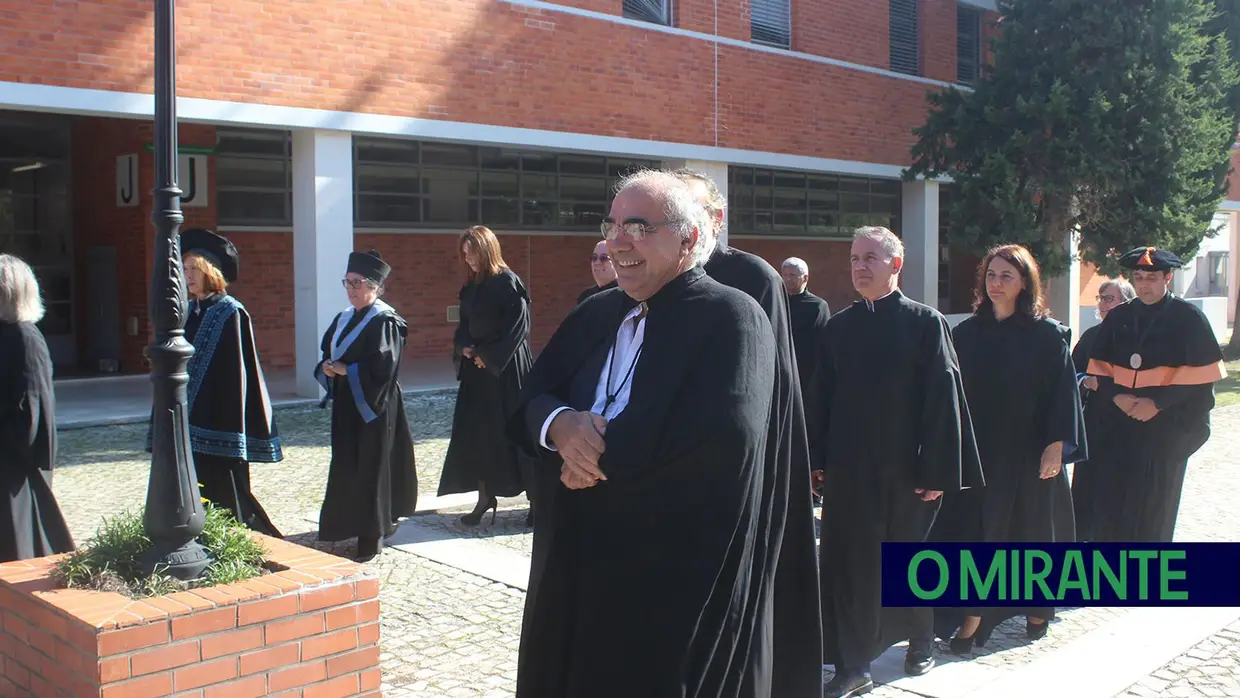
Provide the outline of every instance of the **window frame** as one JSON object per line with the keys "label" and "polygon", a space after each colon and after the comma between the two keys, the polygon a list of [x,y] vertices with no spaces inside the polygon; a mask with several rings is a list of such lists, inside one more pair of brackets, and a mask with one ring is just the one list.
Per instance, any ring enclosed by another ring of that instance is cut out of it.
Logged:
{"label": "window frame", "polygon": [[[855,228],[865,225],[882,225],[899,234],[903,213],[903,189],[900,180],[860,175],[733,165],[728,167],[728,237],[759,239],[799,239],[840,242],[852,241]],[[781,215],[792,217],[801,216],[804,222],[800,230],[778,230],[776,219]],[[833,215],[836,221],[833,232],[815,232],[815,216]],[[845,212],[845,196],[855,201],[859,196],[866,199],[866,212]],[[799,210],[777,205],[781,192],[804,201]],[[780,178],[789,181],[794,178],[802,178],[801,188],[777,185]],[[760,189],[769,189],[769,207],[760,207]],[[874,210],[877,200],[890,201],[888,211]],[[862,216],[863,220],[855,225],[845,223],[846,216]],[[750,189],[748,206],[740,200],[746,187]],[[835,206],[831,208],[814,205],[833,199]],[[764,225],[757,223],[760,215],[769,215],[769,222]],[[865,182],[866,192],[855,191],[855,186]],[[890,187],[891,192],[876,191],[876,185]],[[770,184],[763,184],[764,175],[769,175]]]}
{"label": "window frame", "polygon": [[[919,0],[889,0],[889,69],[893,72],[917,76],[922,74],[921,38],[920,34],[921,22]],[[907,24],[910,20],[907,13],[911,13],[912,30],[911,35],[911,48],[901,45],[909,40]],[[906,54],[911,53],[911,65]]]}
{"label": "window frame", "polygon": [[[751,42],[761,45],[791,50],[792,27],[791,16],[792,12],[791,0],[750,0],[750,22]],[[782,40],[776,40],[758,37],[759,30],[754,9],[755,5],[782,5],[784,25],[777,30],[782,32]]]}
{"label": "window frame", "polygon": [[[983,41],[982,21],[983,13],[981,9],[957,2],[957,31],[956,38],[957,54],[956,83],[965,86],[973,86],[982,75]],[[972,34],[972,48],[968,61],[961,61],[962,36],[961,29],[967,20]],[[965,76],[962,72],[964,66],[971,66],[971,75]]]}
{"label": "window frame", "polygon": [[[214,152],[215,162],[215,190],[217,214],[217,225],[222,228],[290,228],[293,224],[293,191],[292,132],[287,130],[227,127],[218,127],[217,132],[217,146]],[[284,216],[281,220],[254,218],[230,218],[225,215],[226,201],[232,193],[247,193],[284,194]],[[247,185],[229,185],[221,174],[227,168],[220,166],[226,161],[237,162],[282,162],[285,182],[284,187],[267,187]],[[283,140],[283,156],[272,153],[232,151],[219,147],[229,134],[235,134],[240,140],[269,141]]]}
{"label": "window frame", "polygon": [[[621,7],[621,16],[625,18],[665,26],[672,26],[672,0],[622,0]],[[657,2],[661,7],[661,16],[647,15],[640,9],[643,2]]]}

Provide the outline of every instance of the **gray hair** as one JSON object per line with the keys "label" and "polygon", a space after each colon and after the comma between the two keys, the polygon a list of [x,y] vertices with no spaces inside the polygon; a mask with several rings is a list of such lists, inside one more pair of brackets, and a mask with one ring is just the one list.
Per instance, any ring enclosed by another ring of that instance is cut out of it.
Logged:
{"label": "gray hair", "polygon": [[691,239],[694,231],[698,231],[698,237],[690,252],[691,265],[703,264],[708,260],[715,247],[715,234],[713,222],[705,208],[698,203],[686,182],[674,174],[664,170],[639,170],[622,178],[616,188],[616,194],[631,188],[639,188],[662,199],[668,228],[685,240]]}
{"label": "gray hair", "polygon": [[38,323],[43,317],[45,311],[36,277],[31,267],[24,261],[18,257],[6,254],[0,254],[0,321],[12,323]]}
{"label": "gray hair", "polygon": [[782,263],[781,268],[790,266],[796,269],[801,277],[808,275],[809,271],[807,263],[803,260],[797,257],[790,257]]}
{"label": "gray hair", "polygon": [[1137,296],[1134,287],[1125,279],[1119,277],[1114,279],[1110,279],[1102,283],[1099,287],[1099,293],[1104,292],[1109,288],[1113,288],[1118,292],[1125,302],[1130,300]]}
{"label": "gray hair", "polygon": [[680,168],[671,172],[672,174],[688,184],[698,180],[703,183],[707,190],[707,198],[704,204],[713,221],[716,214],[725,214],[727,209],[727,201],[711,178],[705,174],[690,168]]}
{"label": "gray hair", "polygon": [[878,242],[889,256],[893,258],[902,258],[906,255],[903,243],[897,235],[886,227],[878,226],[866,226],[859,228],[855,231],[854,239],[867,238]]}

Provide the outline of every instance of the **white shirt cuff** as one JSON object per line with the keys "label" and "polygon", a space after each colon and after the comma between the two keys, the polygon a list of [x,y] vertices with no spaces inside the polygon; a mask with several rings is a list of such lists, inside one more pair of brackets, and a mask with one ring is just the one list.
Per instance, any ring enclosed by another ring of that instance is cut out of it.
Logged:
{"label": "white shirt cuff", "polygon": [[550,426],[553,421],[558,414],[564,411],[571,411],[570,407],[560,407],[553,411],[544,422],[541,429],[539,442],[542,447],[550,451],[556,451],[556,448],[548,444],[547,439],[547,433]]}

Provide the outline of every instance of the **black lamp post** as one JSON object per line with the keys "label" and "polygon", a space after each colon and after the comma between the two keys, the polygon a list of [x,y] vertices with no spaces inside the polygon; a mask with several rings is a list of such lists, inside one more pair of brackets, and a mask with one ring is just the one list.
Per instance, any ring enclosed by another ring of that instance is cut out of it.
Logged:
{"label": "black lamp post", "polygon": [[174,0],[155,0],[154,67],[154,152],[156,187],[153,191],[152,219],[156,230],[153,268],[150,284],[150,313],[154,326],[154,338],[148,349],[154,392],[152,419],[152,460],[143,525],[153,545],[141,564],[146,571],[158,570],[183,581],[199,577],[211,561],[205,548],[196,541],[205,524],[205,511],[201,501],[190,444],[187,402],[187,365],[195,349],[183,338],[186,315],[186,288],[179,246],[179,229],[183,220],[177,176],[178,155],[175,86]]}

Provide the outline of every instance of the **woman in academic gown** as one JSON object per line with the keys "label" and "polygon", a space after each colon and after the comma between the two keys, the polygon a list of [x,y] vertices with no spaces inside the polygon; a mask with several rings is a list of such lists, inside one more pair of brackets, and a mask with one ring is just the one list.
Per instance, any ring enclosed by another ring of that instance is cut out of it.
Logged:
{"label": "woman in academic gown", "polygon": [[232,242],[206,229],[191,229],[179,234],[189,302],[184,337],[195,349],[188,365],[187,405],[189,413],[191,447],[201,495],[214,506],[227,510],[237,521],[258,532],[275,537],[283,537],[251,491],[250,463],[275,463],[283,459],[279,435],[255,343],[252,320],[242,303],[227,293],[226,286],[237,279],[240,259]]}
{"label": "woman in academic gown", "polygon": [[0,563],[35,558],[72,551],[76,547],[52,489],[52,475],[57,449],[52,361],[42,333],[34,324],[43,318],[44,311],[35,275],[29,265],[15,256],[0,253],[0,357],[0,423],[0,532]]}
{"label": "woman in academic gown", "polygon": [[[474,510],[460,519],[465,526],[476,526],[487,511],[497,509],[497,497],[513,497],[525,490],[529,466],[506,436],[505,425],[515,409],[519,392],[532,365],[530,342],[530,298],[521,280],[504,262],[498,238],[487,227],[473,226],[461,235],[458,246],[462,265],[468,280],[460,292],[459,324],[455,334],[453,357],[460,385],[456,403],[451,438],[438,491],[439,496],[478,490],[478,501]],[[528,492],[531,508],[526,524],[533,525],[534,492]]]}
{"label": "woman in academic gown", "polygon": [[[956,326],[953,335],[986,482],[985,487],[946,494],[931,539],[996,543],[1017,542],[1070,542],[1074,540],[1070,487],[1062,465],[1079,461],[1085,456],[1084,429],[1066,328],[1050,318],[1044,308],[1039,267],[1026,249],[1017,245],[1006,245],[990,250],[979,267],[974,314]],[[936,633],[949,640],[953,652],[967,655],[974,644],[984,645],[994,627],[1015,614],[1026,614],[1026,636],[1036,640],[1045,635],[1054,608],[980,608],[972,609],[939,609],[936,613]]]}
{"label": "woman in academic gown", "polygon": [[351,305],[335,317],[321,340],[322,360],[314,372],[332,404],[331,455],[326,493],[321,509],[318,539],[326,542],[358,538],[357,560],[369,560],[379,554],[381,541],[396,531],[398,518],[412,515],[416,508],[418,488],[413,442],[398,376],[407,334],[406,321],[389,305],[379,298],[392,268],[374,251],[350,253],[344,285]]}
{"label": "woman in academic gown", "polygon": [[[1135,291],[1129,282],[1121,278],[1107,280],[1099,288],[1096,309],[1100,323],[1083,332],[1072,353],[1073,361],[1078,378],[1087,436],[1097,432],[1097,404],[1091,406],[1093,394],[1097,389],[1097,377],[1087,375],[1090,353],[1103,321],[1112,309],[1127,302],[1135,297]],[[1099,496],[1107,496],[1106,482],[1100,482],[1097,470],[1089,467],[1088,462],[1078,462],[1073,467],[1072,491],[1077,537],[1079,541],[1091,541],[1093,536],[1093,514]]]}

